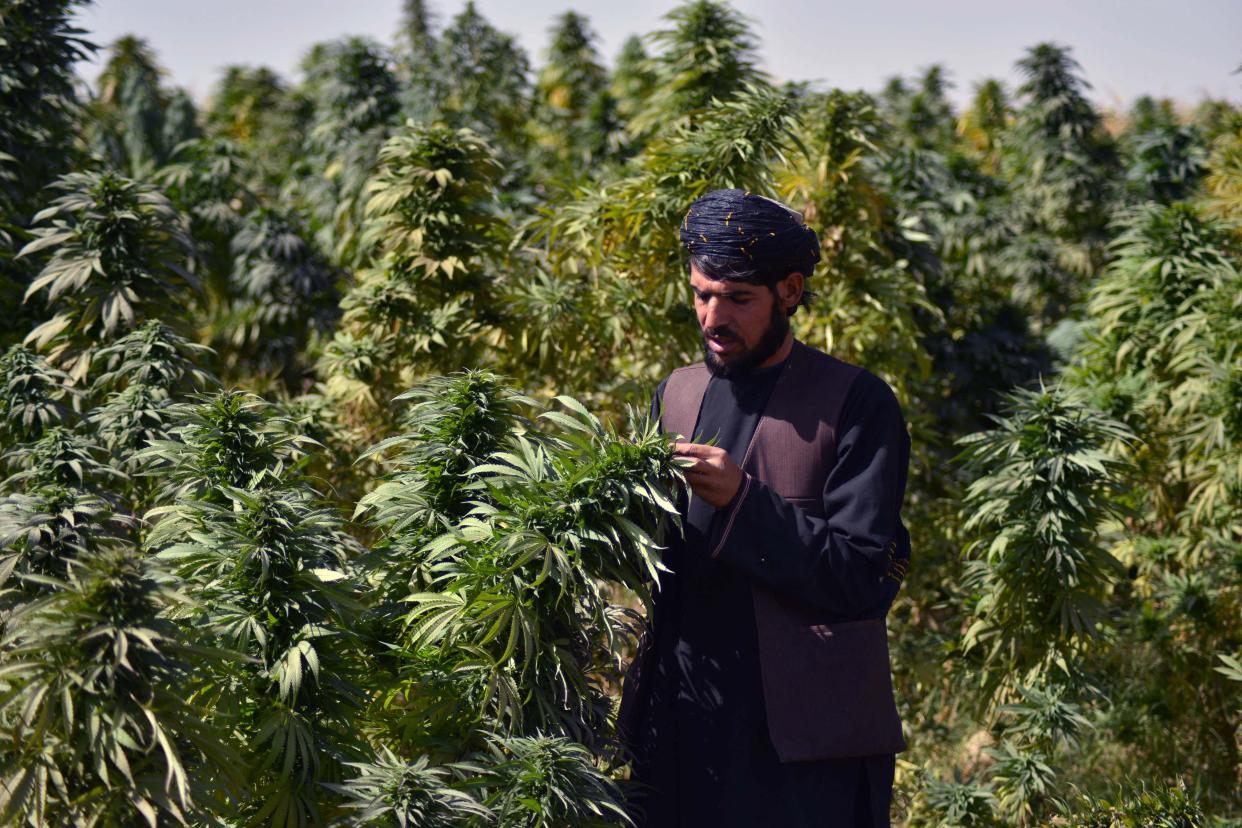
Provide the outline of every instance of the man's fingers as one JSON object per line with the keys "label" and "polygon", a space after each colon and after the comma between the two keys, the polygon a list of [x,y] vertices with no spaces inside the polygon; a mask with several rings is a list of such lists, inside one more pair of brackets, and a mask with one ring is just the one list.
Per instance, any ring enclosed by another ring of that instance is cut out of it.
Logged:
{"label": "man's fingers", "polygon": [[684,442],[678,441],[673,443],[673,450],[675,454],[701,458],[710,456],[719,449],[716,447],[688,442]]}

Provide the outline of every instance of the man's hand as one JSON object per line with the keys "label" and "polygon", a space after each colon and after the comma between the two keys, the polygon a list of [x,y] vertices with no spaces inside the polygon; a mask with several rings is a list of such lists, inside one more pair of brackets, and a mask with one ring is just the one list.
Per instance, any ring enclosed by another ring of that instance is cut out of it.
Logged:
{"label": "man's hand", "polygon": [[685,477],[693,492],[714,508],[722,508],[732,500],[743,480],[743,472],[723,448],[687,442],[673,442],[674,455],[694,462],[682,467]]}

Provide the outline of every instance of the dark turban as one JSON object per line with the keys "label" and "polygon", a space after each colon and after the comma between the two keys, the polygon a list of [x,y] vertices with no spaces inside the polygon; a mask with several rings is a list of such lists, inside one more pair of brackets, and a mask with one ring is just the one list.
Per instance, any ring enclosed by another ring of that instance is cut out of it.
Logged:
{"label": "dark turban", "polygon": [[821,254],[816,233],[804,223],[801,214],[771,199],[738,189],[720,189],[706,193],[691,204],[682,224],[680,234],[681,242],[691,256],[707,258],[717,264],[726,264],[736,272],[751,272],[767,281],[779,279],[795,271],[809,277]]}

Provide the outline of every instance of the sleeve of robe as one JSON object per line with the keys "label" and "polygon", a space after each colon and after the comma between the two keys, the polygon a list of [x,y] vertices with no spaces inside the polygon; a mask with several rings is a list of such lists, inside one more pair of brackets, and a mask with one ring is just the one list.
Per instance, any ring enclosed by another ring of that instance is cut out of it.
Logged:
{"label": "sleeve of robe", "polygon": [[812,516],[748,473],[732,502],[718,511],[713,527],[712,553],[764,586],[845,619],[883,616],[895,596],[910,558],[910,540],[900,516],[908,470],[910,440],[897,398],[884,381],[864,370],[851,385],[838,424],[837,462],[829,472],[822,495],[824,518]]}

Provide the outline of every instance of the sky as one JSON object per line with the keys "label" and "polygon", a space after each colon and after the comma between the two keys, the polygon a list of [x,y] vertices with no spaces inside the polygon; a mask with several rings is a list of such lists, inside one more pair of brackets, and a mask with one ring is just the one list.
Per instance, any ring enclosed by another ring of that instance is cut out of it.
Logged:
{"label": "sky", "polygon": [[[1019,81],[1012,67],[1026,47],[1049,39],[1072,47],[1099,104],[1117,110],[1144,93],[1192,105],[1207,96],[1242,102],[1242,74],[1233,74],[1242,62],[1242,0],[888,0],[884,2],[826,0],[734,0],[734,6],[753,21],[763,67],[777,80],[810,80],[828,86],[876,91],[893,74],[910,75],[933,63],[944,64],[955,87],[950,95],[959,106],[969,99],[973,85],[985,77],[998,77],[1013,86]],[[102,46],[129,32],[148,40],[173,83],[185,87],[196,100],[205,100],[223,67],[230,64],[266,65],[293,79],[299,59],[314,42],[364,34],[391,43],[400,17],[401,0],[97,0],[77,14],[77,22]],[[610,63],[627,37],[661,28],[661,19],[676,3],[665,0],[476,0],[476,7],[496,27],[515,36],[539,66],[553,19],[570,8],[588,17],[597,35],[600,53]],[[442,27],[462,8],[466,0],[429,0],[429,5]],[[99,74],[99,60],[78,69],[90,81]]]}

